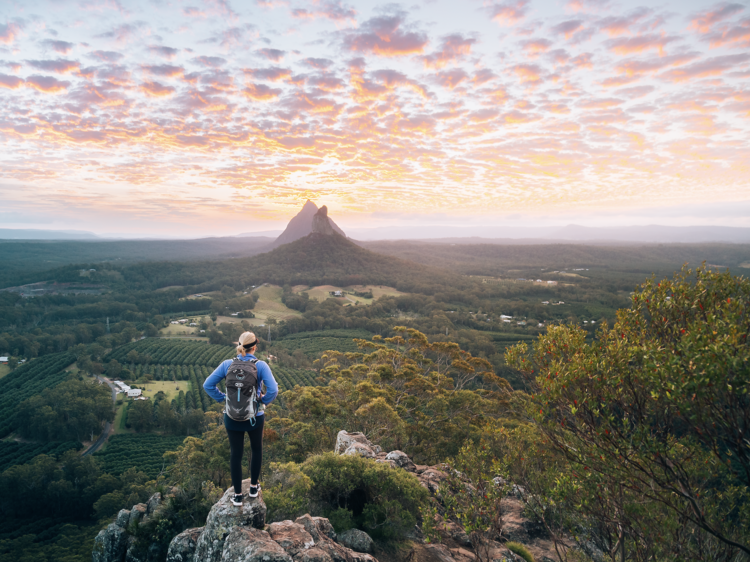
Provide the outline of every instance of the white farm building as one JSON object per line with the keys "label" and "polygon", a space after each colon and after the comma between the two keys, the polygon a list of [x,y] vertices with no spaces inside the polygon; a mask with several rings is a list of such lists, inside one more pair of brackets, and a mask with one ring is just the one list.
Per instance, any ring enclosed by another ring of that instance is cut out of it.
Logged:
{"label": "white farm building", "polygon": [[129,398],[133,398],[138,397],[141,395],[142,391],[141,389],[130,389],[128,390],[127,391],[127,395]]}

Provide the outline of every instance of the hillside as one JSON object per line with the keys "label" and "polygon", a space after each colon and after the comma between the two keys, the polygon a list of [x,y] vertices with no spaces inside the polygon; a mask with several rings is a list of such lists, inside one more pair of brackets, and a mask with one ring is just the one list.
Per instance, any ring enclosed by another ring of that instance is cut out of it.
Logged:
{"label": "hillside", "polygon": [[313,233],[293,242],[279,247],[267,253],[236,261],[237,269],[256,284],[264,282],[282,285],[365,285],[369,284],[394,286],[399,289],[413,292],[418,288],[429,291],[431,285],[443,285],[460,286],[464,283],[459,276],[451,272],[372,252],[337,234],[328,235]]}

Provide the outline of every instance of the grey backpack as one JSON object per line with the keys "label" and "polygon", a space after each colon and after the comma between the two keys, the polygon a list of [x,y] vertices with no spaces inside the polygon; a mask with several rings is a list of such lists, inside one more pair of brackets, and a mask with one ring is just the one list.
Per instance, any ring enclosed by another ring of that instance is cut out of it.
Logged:
{"label": "grey backpack", "polygon": [[246,361],[235,359],[228,369],[226,379],[226,391],[225,411],[230,418],[236,421],[247,421],[254,418],[261,407],[259,396],[259,388],[257,370],[257,358]]}

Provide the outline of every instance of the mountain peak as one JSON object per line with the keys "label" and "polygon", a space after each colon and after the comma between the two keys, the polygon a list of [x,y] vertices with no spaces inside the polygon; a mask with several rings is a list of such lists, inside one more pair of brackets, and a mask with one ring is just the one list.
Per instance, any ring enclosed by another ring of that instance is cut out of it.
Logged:
{"label": "mountain peak", "polygon": [[342,236],[346,237],[345,233],[328,217],[328,210],[326,206],[322,206],[320,210],[314,202],[307,200],[297,215],[291,219],[283,233],[277,238],[273,245],[277,247],[283,244],[287,244],[304,237],[314,232],[325,234],[330,234],[337,233]]}

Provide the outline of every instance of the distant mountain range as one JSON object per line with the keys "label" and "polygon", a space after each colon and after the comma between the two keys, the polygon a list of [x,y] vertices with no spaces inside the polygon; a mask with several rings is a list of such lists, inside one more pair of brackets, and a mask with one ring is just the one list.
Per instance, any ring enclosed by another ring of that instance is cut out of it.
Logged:
{"label": "distant mountain range", "polygon": [[35,240],[96,240],[101,238],[92,232],[72,230],[53,230],[31,229],[12,229],[0,228],[0,239]]}
{"label": "distant mountain range", "polygon": [[[750,243],[750,228],[713,226],[697,226],[677,227],[656,225],[615,227],[587,227],[573,224],[562,227],[532,227],[486,226],[406,225],[387,227],[350,229],[347,234],[328,217],[331,226],[338,234],[362,241],[423,240],[435,243],[476,244],[546,244],[579,242],[588,244],[607,243],[629,244],[636,243],[683,243],[688,244],[713,242],[736,243]],[[319,209],[313,202],[308,200],[297,215],[292,218],[284,231],[270,230],[238,234],[232,238],[262,237],[274,240],[273,247],[292,242],[310,234],[312,230],[313,218]],[[0,240],[65,240],[96,241],[113,240],[116,238],[102,237],[88,231],[66,230],[17,229],[0,228]],[[142,239],[161,240],[157,236]]]}

